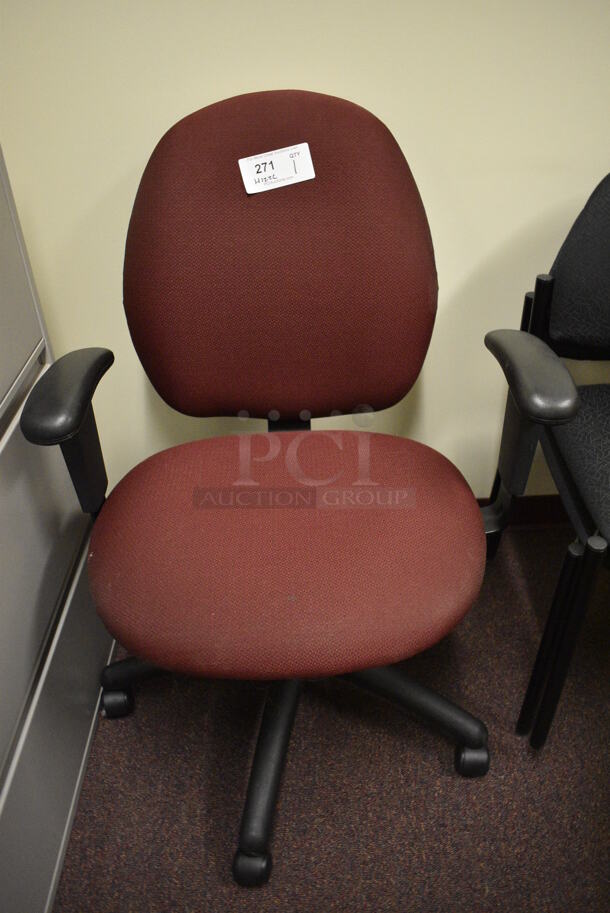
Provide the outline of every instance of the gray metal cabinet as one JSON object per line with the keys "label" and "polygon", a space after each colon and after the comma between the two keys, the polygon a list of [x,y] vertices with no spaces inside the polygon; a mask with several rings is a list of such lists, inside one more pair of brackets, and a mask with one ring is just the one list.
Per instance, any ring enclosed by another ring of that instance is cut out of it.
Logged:
{"label": "gray metal cabinet", "polygon": [[87,521],[81,512],[59,449],[36,447],[25,441],[19,427],[19,411],[0,440],[0,569],[2,581],[0,600],[0,678],[2,698],[0,702],[0,768],[4,765],[22,717],[48,635],[68,583],[86,531]]}
{"label": "gray metal cabinet", "polygon": [[32,446],[21,436],[19,417],[29,390],[53,359],[3,159],[0,151],[0,913],[47,913],[51,908],[97,712],[100,670],[109,657],[113,643],[95,613],[88,590],[85,561],[90,519],[82,514],[59,448]]}

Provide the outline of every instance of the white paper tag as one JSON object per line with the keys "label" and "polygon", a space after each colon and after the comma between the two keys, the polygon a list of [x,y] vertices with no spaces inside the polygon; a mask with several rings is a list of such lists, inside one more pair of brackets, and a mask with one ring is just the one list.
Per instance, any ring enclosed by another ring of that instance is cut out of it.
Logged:
{"label": "white paper tag", "polygon": [[308,143],[302,143],[296,145],[239,159],[238,163],[247,194],[253,194],[316,178]]}

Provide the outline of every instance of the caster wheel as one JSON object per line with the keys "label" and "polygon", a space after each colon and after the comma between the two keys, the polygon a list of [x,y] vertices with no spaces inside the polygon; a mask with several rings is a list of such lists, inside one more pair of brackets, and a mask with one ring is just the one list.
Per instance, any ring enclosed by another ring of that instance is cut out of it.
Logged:
{"label": "caster wheel", "polygon": [[133,712],[135,706],[133,693],[131,690],[123,691],[104,691],[102,692],[101,705],[102,715],[107,718],[111,719],[115,719],[127,716]]}
{"label": "caster wheel", "polygon": [[457,746],[455,753],[455,769],[462,776],[471,778],[484,776],[488,772],[490,764],[489,750],[486,746],[478,748],[472,748],[464,746]]}
{"label": "caster wheel", "polygon": [[259,886],[265,884],[268,880],[271,874],[272,862],[271,854],[269,853],[262,855],[249,855],[239,850],[235,854],[233,865],[233,875],[235,880],[239,885],[247,887]]}

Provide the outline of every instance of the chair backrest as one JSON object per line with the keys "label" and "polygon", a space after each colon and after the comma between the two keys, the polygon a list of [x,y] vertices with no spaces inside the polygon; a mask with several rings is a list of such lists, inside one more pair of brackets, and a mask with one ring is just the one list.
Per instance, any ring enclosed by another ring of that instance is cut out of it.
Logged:
{"label": "chair backrest", "polygon": [[567,357],[610,359],[610,173],[601,182],[594,191],[572,227],[557,256],[550,272],[554,279],[550,312],[549,339],[556,352]]}
{"label": "chair backrest", "polygon": [[[414,179],[395,139],[379,120],[359,106],[337,98],[310,92],[286,90],[241,95],[209,106],[181,120],[161,138],[142,176],[129,226],[124,269],[124,305],[134,345],[153,386],[172,407],[191,415],[229,415],[244,411],[262,418],[274,409],[284,418],[296,418],[304,409],[313,416],[354,410],[361,403],[380,409],[395,403],[412,387],[425,357],[435,317],[437,285],[433,251],[427,220]],[[316,178],[248,196],[238,166],[238,159],[308,142]]]}

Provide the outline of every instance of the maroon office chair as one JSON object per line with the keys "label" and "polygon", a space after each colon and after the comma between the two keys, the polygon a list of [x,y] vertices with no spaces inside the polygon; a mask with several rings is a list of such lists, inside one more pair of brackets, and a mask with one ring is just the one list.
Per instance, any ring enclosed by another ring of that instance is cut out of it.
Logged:
{"label": "maroon office chair", "polygon": [[[310,418],[386,408],[401,399],[415,383],[427,350],[436,312],[437,282],[429,228],[417,188],[400,148],[386,127],[366,110],[338,98],[302,91],[271,91],[240,96],[207,107],[180,121],[160,140],[143,174],[129,226],[124,271],[124,304],[133,342],[152,385],[170,406],[191,416],[247,415],[269,420],[268,433],[219,437],[173,447],[135,466],[104,501],[107,482],[91,405],[92,392],[114,358],[106,349],[81,350],[56,361],[32,393],[21,422],[25,435],[36,444],[60,443],[84,510],[95,516],[88,563],[92,595],[106,627],[132,655],[102,671],[102,708],[112,718],[133,710],[133,683],[160,669],[204,677],[270,680],[254,759],[233,871],[240,885],[262,884],[269,878],[272,813],[302,681],[337,675],[393,700],[437,726],[456,743],[455,769],[464,776],[482,776],[489,768],[486,727],[474,717],[409,679],[398,663],[438,642],[460,621],[477,596],[483,575],[486,545],[482,515],[464,478],[446,458],[420,442],[364,431],[311,431]],[[308,142],[316,177],[253,194],[245,192],[238,159]]]}

